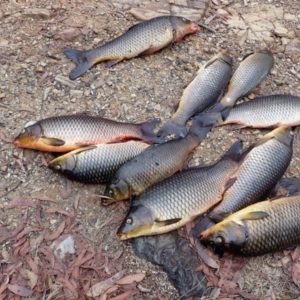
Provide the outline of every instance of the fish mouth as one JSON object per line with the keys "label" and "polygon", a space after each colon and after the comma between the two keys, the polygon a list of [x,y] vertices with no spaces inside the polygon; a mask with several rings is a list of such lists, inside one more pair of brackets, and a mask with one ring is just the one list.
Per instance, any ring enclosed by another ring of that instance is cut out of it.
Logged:
{"label": "fish mouth", "polygon": [[113,203],[118,202],[116,200],[110,197],[103,195],[101,195],[101,203],[103,206],[107,206]]}
{"label": "fish mouth", "polygon": [[124,240],[128,239],[127,235],[123,233],[117,233],[117,237],[118,236],[120,240]]}
{"label": "fish mouth", "polygon": [[194,33],[198,31],[199,29],[199,27],[197,23],[193,22],[192,21],[191,26],[190,28],[192,33]]}

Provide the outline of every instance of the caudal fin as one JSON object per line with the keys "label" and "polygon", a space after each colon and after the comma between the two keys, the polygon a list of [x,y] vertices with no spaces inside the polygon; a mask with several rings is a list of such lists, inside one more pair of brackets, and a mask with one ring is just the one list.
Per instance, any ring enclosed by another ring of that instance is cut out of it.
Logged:
{"label": "caudal fin", "polygon": [[153,131],[156,126],[161,120],[158,118],[145,122],[140,124],[141,128],[142,136],[141,138],[145,141],[149,143],[157,143],[159,144],[164,142],[164,138],[160,137],[157,136]]}
{"label": "caudal fin", "polygon": [[211,130],[213,127],[213,125],[203,126],[202,122],[202,118],[197,116],[197,117],[194,118],[193,122],[189,131],[191,133],[195,134],[198,138],[200,142],[202,141]]}
{"label": "caudal fin", "polygon": [[217,103],[210,111],[198,114],[198,116],[201,116],[203,126],[211,125],[215,126],[219,126],[223,124],[224,121],[228,116],[232,107],[226,106],[225,106],[221,103]]}
{"label": "caudal fin", "polygon": [[83,51],[72,49],[64,49],[63,52],[67,57],[77,64],[77,67],[72,70],[69,75],[69,79],[73,80],[85,73],[90,67],[94,64],[92,59],[89,56],[90,51],[89,50]]}
{"label": "caudal fin", "polygon": [[288,191],[289,195],[290,196],[299,195],[300,193],[300,178],[283,178],[279,180],[279,186],[283,187],[284,189]]}
{"label": "caudal fin", "polygon": [[166,137],[173,135],[174,137],[174,139],[182,138],[186,136],[187,132],[186,126],[184,125],[179,125],[173,122],[173,120],[168,120],[164,126],[158,131],[157,136],[164,139],[164,141]]}
{"label": "caudal fin", "polygon": [[207,229],[215,225],[215,223],[210,219],[208,215],[202,219],[194,226],[190,232],[190,237],[199,238],[201,233]]}

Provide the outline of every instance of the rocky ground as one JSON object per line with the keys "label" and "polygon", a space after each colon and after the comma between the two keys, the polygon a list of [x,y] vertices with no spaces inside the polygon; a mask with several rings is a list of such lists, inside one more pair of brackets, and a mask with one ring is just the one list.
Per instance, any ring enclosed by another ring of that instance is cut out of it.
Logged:
{"label": "rocky ground", "polygon": [[[262,0],[253,1],[247,0],[211,0],[201,21],[209,30],[202,27],[198,33],[151,56],[122,62],[108,70],[101,64],[92,68],[78,80],[70,81],[67,76],[75,65],[62,54],[62,48],[87,49],[106,42],[116,37],[138,21],[136,17],[143,19],[161,11],[151,11],[151,1],[144,1],[149,14],[135,8],[143,8],[143,1],[116,1],[115,5],[108,1],[57,0],[47,1],[23,0],[17,1],[3,0],[0,4],[0,218],[0,299],[11,299],[31,295],[31,299],[63,299],[72,299],[77,295],[81,300],[91,285],[104,280],[123,270],[130,274],[139,274],[139,278],[128,277],[110,297],[123,293],[122,299],[179,299],[178,293],[159,268],[136,257],[132,252],[130,242],[120,242],[116,237],[116,230],[125,213],[123,204],[105,208],[100,205],[98,195],[102,193],[104,187],[97,185],[86,185],[68,180],[45,167],[54,155],[15,148],[10,142],[23,128],[27,122],[51,116],[83,112],[129,122],[140,122],[159,117],[164,123],[172,114],[174,105],[178,102],[183,90],[193,78],[199,67],[221,50],[228,49],[234,58],[235,69],[245,55],[260,48],[267,47],[274,51],[275,65],[266,81],[255,93],[262,95],[285,93],[300,96],[300,7],[298,1]],[[226,295],[219,287],[209,288],[213,293],[206,299],[255,299],[300,299],[298,268],[298,254],[287,252],[249,259],[241,270],[239,288],[246,293],[233,296]],[[215,162],[238,137],[245,140],[245,147],[265,134],[268,130],[248,130],[232,131],[228,125],[213,130],[194,153],[190,165]],[[56,266],[50,246],[53,240],[57,247],[60,235],[72,238],[76,247],[75,254],[67,256]],[[286,176],[300,176],[300,143],[297,139],[294,144],[294,155]],[[18,292],[16,284],[27,288]],[[3,283],[10,278],[10,289]],[[186,1],[181,1],[178,11],[184,6]],[[137,288],[134,282],[142,280]],[[107,299],[96,295],[95,299]],[[34,293],[30,293],[30,287],[34,288]],[[161,0],[155,2],[169,3]]]}

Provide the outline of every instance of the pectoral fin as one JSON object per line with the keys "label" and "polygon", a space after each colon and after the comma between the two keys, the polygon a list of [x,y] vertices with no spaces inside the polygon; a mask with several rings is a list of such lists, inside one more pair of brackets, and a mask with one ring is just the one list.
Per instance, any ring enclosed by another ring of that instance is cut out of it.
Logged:
{"label": "pectoral fin", "polygon": [[252,212],[246,213],[241,216],[241,220],[256,220],[265,218],[269,216],[269,214],[263,211],[256,211]]}
{"label": "pectoral fin", "polygon": [[175,218],[177,219],[161,220],[163,221],[157,220],[155,220],[155,223],[160,227],[167,226],[178,222],[181,221],[181,218]]}
{"label": "pectoral fin", "polygon": [[49,138],[43,137],[39,139],[41,140],[40,141],[45,144],[51,146],[63,146],[65,143],[65,141],[59,139],[53,138]]}

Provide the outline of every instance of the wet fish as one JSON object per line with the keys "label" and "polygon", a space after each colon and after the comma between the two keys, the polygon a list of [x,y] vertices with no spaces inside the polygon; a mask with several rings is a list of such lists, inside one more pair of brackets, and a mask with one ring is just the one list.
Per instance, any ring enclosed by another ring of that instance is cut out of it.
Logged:
{"label": "wet fish", "polygon": [[66,152],[70,151],[91,145],[103,143],[110,143],[132,139],[140,139],[150,143],[156,143],[163,142],[152,131],[160,119],[155,119],[151,121],[138,124],[123,123],[97,116],[91,116],[83,114],[72,115],[53,117],[47,118],[34,123],[27,124],[22,132],[14,139],[14,145],[18,147],[34,149],[43,151],[58,152]]}
{"label": "wet fish", "polygon": [[207,126],[213,123],[218,126],[229,124],[236,124],[231,128],[236,129],[248,127],[257,128],[273,128],[281,126],[296,126],[300,124],[300,97],[289,95],[273,95],[269,96],[259,97],[249,101],[245,102],[235,106],[230,110],[228,116],[223,119],[219,113],[217,117],[212,113],[206,114],[202,114],[202,121],[204,126]]}
{"label": "wet fish", "polygon": [[82,51],[71,49],[64,49],[63,52],[67,57],[75,62],[77,66],[69,75],[70,79],[73,80],[85,73],[90,67],[99,62],[108,61],[107,66],[108,68],[125,59],[151,54],[169,45],[174,42],[180,42],[185,35],[194,33],[198,31],[198,24],[182,17],[168,16],[161,16],[135,25],[122,35],[111,41],[95,49]]}
{"label": "wet fish", "polygon": [[152,186],[134,200],[126,217],[118,230],[117,234],[121,240],[124,240],[138,236],[160,234],[174,230],[186,224],[206,211],[221,200],[223,192],[234,182],[234,174],[241,162],[242,156],[238,153],[242,145],[241,141],[237,141],[231,148],[224,157],[220,161],[213,165],[205,167],[197,167],[184,170]]}
{"label": "wet fish", "polygon": [[199,236],[199,233],[219,222],[229,215],[247,206],[266,199],[270,192],[276,185],[285,172],[291,161],[293,150],[293,133],[290,128],[280,127],[267,134],[256,143],[252,145],[245,151],[249,152],[242,164],[235,174],[236,180],[234,184],[224,193],[222,201],[205,217],[193,228],[193,236]]}
{"label": "wet fish", "polygon": [[86,183],[105,183],[109,181],[117,170],[126,162],[140,153],[148,147],[149,145],[143,142],[135,141],[128,141],[123,143],[103,144],[78,149],[56,158],[49,163],[49,168],[53,169],[62,173],[74,180]]}
{"label": "wet fish", "polygon": [[198,71],[197,75],[184,91],[176,111],[171,118],[162,128],[157,135],[165,137],[169,135],[174,134],[176,138],[185,136],[187,132],[186,127],[187,121],[194,115],[206,109],[217,101],[229,82],[232,70],[232,59],[229,54],[224,52],[215,56],[210,60]]}
{"label": "wet fish", "polygon": [[205,137],[210,130],[210,128],[204,127],[201,128],[196,119],[195,119],[188,134],[184,138],[176,140],[169,141],[156,146],[151,146],[135,157],[126,163],[116,172],[106,189],[104,195],[110,197],[110,199],[107,198],[103,199],[102,204],[106,205],[114,202],[131,198],[133,196],[137,196],[152,185],[172,175],[183,168],[191,153],[200,143]]}
{"label": "wet fish", "polygon": [[236,102],[238,100],[245,96],[255,89],[257,86],[263,82],[272,68],[274,64],[274,59],[273,55],[271,51],[267,49],[263,49],[253,53],[251,53],[245,57],[236,70],[233,75],[231,79],[226,93],[220,101],[221,104],[232,107]]}
{"label": "wet fish", "polygon": [[300,244],[300,195],[292,197],[283,198],[256,203],[231,215],[221,222],[203,232],[200,239],[205,243],[210,245],[220,254],[227,249],[239,254],[247,256],[255,256],[282,250]]}

